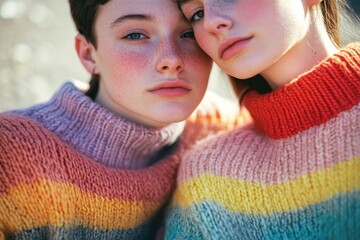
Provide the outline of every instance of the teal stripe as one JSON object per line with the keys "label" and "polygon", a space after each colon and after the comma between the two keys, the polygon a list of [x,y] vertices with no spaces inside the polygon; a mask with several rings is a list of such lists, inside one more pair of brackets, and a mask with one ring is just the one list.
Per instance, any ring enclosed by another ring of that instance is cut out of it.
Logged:
{"label": "teal stripe", "polygon": [[206,239],[201,232],[206,232],[201,228],[207,226],[199,222],[199,219],[193,216],[192,209],[188,208],[183,209],[179,208],[171,208],[166,218],[165,239],[172,240],[187,240],[185,239],[197,240]]}
{"label": "teal stripe", "polygon": [[110,239],[148,239],[154,238],[154,231],[150,231],[150,229],[144,230],[145,229],[125,230],[121,230],[103,231],[80,227],[68,228],[41,227],[16,233],[16,234],[11,236],[7,236],[8,239],[25,240],[47,240],[52,239],[56,240],[61,239],[68,240],[95,239],[93,240]]}
{"label": "teal stripe", "polygon": [[166,227],[166,239],[225,239],[229,240],[236,239],[311,239],[360,239],[360,192],[358,191],[350,194],[342,195],[302,209],[297,211],[285,212],[268,215],[260,215],[242,214],[230,212],[222,206],[214,202],[206,201],[192,206],[186,209],[178,208],[174,208],[168,213]]}
{"label": "teal stripe", "polygon": [[74,227],[70,227],[62,228],[49,226],[31,229],[15,233],[16,234],[9,234],[5,236],[5,239],[24,240],[48,240],[52,239],[57,240],[61,239],[66,240],[99,240],[106,239],[110,240],[115,239],[127,239],[131,240],[146,239],[154,239],[157,232],[159,228],[159,223],[152,222],[151,224],[143,225],[138,227],[134,229],[120,229],[105,231],[106,230],[93,229],[80,226]]}

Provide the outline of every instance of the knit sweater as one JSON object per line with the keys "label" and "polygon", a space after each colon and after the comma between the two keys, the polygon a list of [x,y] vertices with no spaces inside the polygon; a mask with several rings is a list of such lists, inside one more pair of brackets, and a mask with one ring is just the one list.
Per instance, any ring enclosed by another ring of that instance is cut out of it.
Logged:
{"label": "knit sweater", "polygon": [[185,154],[179,169],[177,188],[167,215],[166,226],[166,239],[173,239],[312,239],[360,239],[360,56],[360,42],[348,46],[336,54],[326,59],[287,85],[268,94],[260,95],[252,90],[244,98],[244,103],[254,120],[253,124],[202,141]]}
{"label": "knit sweater", "polygon": [[[0,239],[151,239],[157,230],[162,210],[174,188],[175,178],[180,157],[183,151],[193,143],[206,135],[230,128],[239,122],[229,103],[225,102],[228,108],[219,110],[218,99],[210,97],[189,120],[182,138],[178,139],[184,128],[184,122],[170,125],[161,129],[149,128],[136,124],[115,115],[88,98],[71,83],[65,83],[49,102],[25,109],[2,113],[0,119]],[[201,126],[195,131],[188,127],[193,126]]]}

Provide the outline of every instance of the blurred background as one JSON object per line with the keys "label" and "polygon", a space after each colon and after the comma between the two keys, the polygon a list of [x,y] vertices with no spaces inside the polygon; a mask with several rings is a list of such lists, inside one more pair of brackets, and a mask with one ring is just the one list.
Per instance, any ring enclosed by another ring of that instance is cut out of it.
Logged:
{"label": "blurred background", "polygon": [[[82,83],[87,83],[89,79],[89,75],[83,68],[76,54],[74,46],[74,39],[76,32],[75,27],[72,21],[67,0],[0,0],[0,112],[12,109],[25,107],[48,100],[59,87],[66,81],[70,80]],[[224,76],[216,68],[211,76],[209,88],[225,96],[229,95],[233,97],[229,84],[225,81],[217,81]],[[353,10],[360,16],[360,0],[352,0],[350,3]],[[356,26],[357,30],[349,41],[355,40],[360,41],[360,26]]]}
{"label": "blurred background", "polygon": [[74,49],[74,37],[76,32],[70,14],[67,0],[0,0],[0,27],[1,31],[0,40],[0,111],[27,106],[48,100],[60,85],[67,79],[80,79],[84,81],[88,80],[88,75],[83,69]]}

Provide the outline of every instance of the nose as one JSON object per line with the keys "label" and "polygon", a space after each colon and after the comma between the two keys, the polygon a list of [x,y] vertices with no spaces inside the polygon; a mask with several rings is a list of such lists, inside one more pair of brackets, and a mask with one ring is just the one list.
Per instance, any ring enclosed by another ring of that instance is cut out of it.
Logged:
{"label": "nose", "polygon": [[233,21],[223,13],[224,12],[219,10],[221,9],[215,9],[211,6],[210,5],[207,9],[205,5],[204,14],[204,29],[208,32],[214,35],[220,34],[230,29],[233,25]]}
{"label": "nose", "polygon": [[160,44],[158,51],[157,51],[159,55],[158,60],[156,64],[156,70],[161,73],[167,73],[171,74],[181,72],[184,68],[184,63],[179,51],[177,44],[172,41],[167,40]]}

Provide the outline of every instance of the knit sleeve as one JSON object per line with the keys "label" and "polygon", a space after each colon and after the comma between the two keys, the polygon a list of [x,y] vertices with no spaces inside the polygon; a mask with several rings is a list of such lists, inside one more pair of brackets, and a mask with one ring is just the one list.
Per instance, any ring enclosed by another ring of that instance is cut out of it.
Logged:
{"label": "knit sleeve", "polygon": [[193,143],[210,135],[233,129],[238,127],[247,125],[252,122],[252,118],[246,109],[242,108],[236,103],[213,92],[208,91],[205,95],[203,100],[198,107],[189,118],[186,122],[185,130],[182,137],[188,145]]}
{"label": "knit sleeve", "polygon": [[201,224],[198,223],[199,219],[196,218],[195,212],[190,208],[186,209],[182,209],[179,207],[173,207],[168,213],[166,217],[166,231],[164,235],[164,239],[169,240],[182,240],[186,239],[197,240],[209,239],[204,236],[200,228]]}
{"label": "knit sleeve", "polygon": [[[19,225],[24,226],[23,223],[19,224],[19,214],[15,211],[20,206],[15,204],[10,200],[12,194],[22,202],[26,202],[26,199],[21,198],[17,192],[11,190],[11,186],[17,185],[18,180],[24,179],[26,175],[31,175],[34,170],[27,166],[28,167],[22,169],[17,167],[21,162],[26,163],[26,155],[29,155],[29,151],[24,144],[21,143],[25,136],[18,133],[25,132],[24,126],[18,123],[16,119],[1,114],[0,117],[0,240],[10,238],[13,231],[17,231]],[[8,218],[10,212],[15,220]],[[28,145],[29,146],[33,145],[30,141]]]}
{"label": "knit sleeve", "polygon": [[167,202],[174,187],[176,172],[179,160],[177,149],[171,154],[146,169],[134,170],[113,169],[99,164],[86,156],[78,152],[71,146],[63,142],[54,134],[31,119],[15,114],[0,114],[0,239],[59,239],[144,239],[154,235],[159,223],[162,208]]}
{"label": "knit sleeve", "polygon": [[[50,156],[55,153],[50,149],[51,139],[46,138],[43,133],[36,128],[36,124],[28,119],[23,118],[10,114],[1,114],[0,117],[0,239],[17,239],[14,234],[24,229],[30,228],[33,223],[30,215],[34,214],[39,218],[46,209],[40,204],[42,199],[37,198],[36,201],[32,201],[31,194],[35,195],[37,194],[41,196],[43,192],[48,190],[41,188],[35,189],[27,186],[38,183],[38,176],[42,175],[45,166],[32,164],[31,162],[42,161],[38,153],[43,151],[43,155]],[[46,143],[48,147],[40,148],[39,142]]]}

